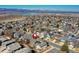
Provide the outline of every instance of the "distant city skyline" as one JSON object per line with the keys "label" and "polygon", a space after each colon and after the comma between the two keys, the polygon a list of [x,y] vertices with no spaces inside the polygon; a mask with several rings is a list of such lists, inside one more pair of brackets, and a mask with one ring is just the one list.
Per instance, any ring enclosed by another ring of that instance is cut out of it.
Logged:
{"label": "distant city skyline", "polygon": [[25,9],[38,10],[54,10],[67,11],[78,11],[79,13],[79,5],[0,5],[0,8],[4,8],[13,9]]}

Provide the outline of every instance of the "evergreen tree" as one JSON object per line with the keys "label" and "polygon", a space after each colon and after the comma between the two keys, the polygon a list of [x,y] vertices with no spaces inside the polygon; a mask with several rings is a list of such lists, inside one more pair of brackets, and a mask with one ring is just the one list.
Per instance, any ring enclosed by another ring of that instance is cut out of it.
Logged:
{"label": "evergreen tree", "polygon": [[61,48],[61,52],[62,51],[69,53],[68,43],[67,39]]}
{"label": "evergreen tree", "polygon": [[57,24],[56,27],[59,28],[59,24]]}
{"label": "evergreen tree", "polygon": [[26,28],[24,26],[23,30],[26,31]]}
{"label": "evergreen tree", "polygon": [[1,47],[2,43],[0,40],[0,45]]}

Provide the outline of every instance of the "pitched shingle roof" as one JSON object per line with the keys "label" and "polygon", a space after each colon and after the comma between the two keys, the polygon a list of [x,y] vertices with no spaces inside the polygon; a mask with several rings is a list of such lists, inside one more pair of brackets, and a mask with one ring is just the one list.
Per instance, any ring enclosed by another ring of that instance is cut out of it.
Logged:
{"label": "pitched shingle roof", "polygon": [[29,48],[23,48],[21,49],[16,51],[15,53],[31,53],[31,49]]}

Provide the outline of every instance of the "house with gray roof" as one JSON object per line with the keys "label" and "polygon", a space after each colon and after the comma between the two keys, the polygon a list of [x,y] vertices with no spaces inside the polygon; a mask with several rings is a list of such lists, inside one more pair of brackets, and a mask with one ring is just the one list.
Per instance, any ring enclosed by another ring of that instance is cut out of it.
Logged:
{"label": "house with gray roof", "polygon": [[31,49],[29,48],[23,48],[21,49],[14,52],[16,53],[31,53]]}
{"label": "house with gray roof", "polygon": [[37,49],[46,48],[48,46],[47,42],[41,40],[37,40],[37,42],[36,40],[34,44],[36,48]]}
{"label": "house with gray roof", "polygon": [[14,38],[19,39],[21,36],[20,32],[15,32],[14,34]]}
{"label": "house with gray roof", "polygon": [[8,49],[9,47],[9,52],[12,53],[16,51],[17,50],[21,49],[21,45],[20,47],[19,43],[14,43],[7,46]]}
{"label": "house with gray roof", "polygon": [[9,40],[2,43],[3,46],[7,46],[13,43],[15,43],[15,39],[11,39],[13,40]]}
{"label": "house with gray roof", "polygon": [[29,34],[25,34],[18,39],[20,40],[31,40],[32,38],[33,37]]}
{"label": "house with gray roof", "polygon": [[77,48],[79,48],[79,38],[77,39],[76,39],[72,42],[74,47]]}
{"label": "house with gray roof", "polygon": [[0,36],[0,41],[3,42],[7,40],[7,39],[2,36]]}

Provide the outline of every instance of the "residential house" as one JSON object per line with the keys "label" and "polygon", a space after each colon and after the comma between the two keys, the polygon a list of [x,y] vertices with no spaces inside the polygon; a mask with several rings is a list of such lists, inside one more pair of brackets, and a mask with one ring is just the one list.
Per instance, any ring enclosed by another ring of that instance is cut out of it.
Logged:
{"label": "residential house", "polygon": [[2,43],[8,40],[2,36],[0,36],[0,40]]}
{"label": "residential house", "polygon": [[45,49],[47,46],[47,42],[41,40],[37,40],[34,44],[37,50],[38,49]]}
{"label": "residential house", "polygon": [[15,51],[15,53],[32,53],[30,48],[22,48],[22,49]]}
{"label": "residential house", "polygon": [[21,33],[19,32],[15,32],[14,34],[14,38],[19,39],[21,37]]}
{"label": "residential house", "polygon": [[8,49],[9,47],[9,52],[12,53],[22,48],[21,47],[19,44],[20,43],[13,43],[7,46]]}
{"label": "residential house", "polygon": [[7,46],[11,44],[15,43],[15,39],[11,39],[13,40],[7,40],[2,43],[3,46]]}

